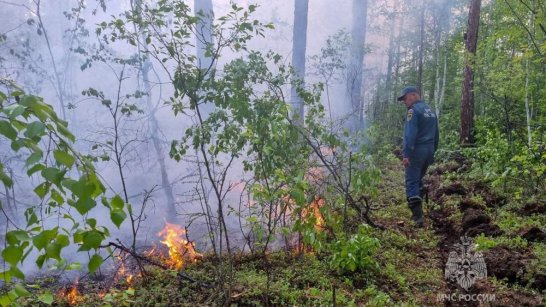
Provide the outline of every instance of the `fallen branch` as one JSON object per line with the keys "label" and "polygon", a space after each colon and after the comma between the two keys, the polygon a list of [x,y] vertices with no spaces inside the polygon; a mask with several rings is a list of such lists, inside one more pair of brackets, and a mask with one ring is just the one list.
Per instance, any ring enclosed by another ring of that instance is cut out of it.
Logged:
{"label": "fallen branch", "polygon": [[[102,246],[100,247],[113,247],[118,249],[121,251],[130,255],[136,259],[147,263],[151,265],[156,266],[165,270],[173,270],[166,265],[165,265],[154,260],[139,254],[124,246],[120,243],[109,242],[108,245]],[[181,279],[194,283],[204,288],[214,288],[211,284],[197,280],[190,276],[180,271],[177,271],[177,276]]]}

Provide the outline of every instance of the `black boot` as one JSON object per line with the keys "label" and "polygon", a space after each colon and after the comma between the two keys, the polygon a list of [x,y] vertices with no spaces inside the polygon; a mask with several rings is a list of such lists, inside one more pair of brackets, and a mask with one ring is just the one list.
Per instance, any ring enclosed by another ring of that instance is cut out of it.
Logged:
{"label": "black boot", "polygon": [[428,191],[427,187],[421,187],[419,193],[420,191],[420,196],[423,201],[424,199],[424,202],[428,204],[429,194],[428,196]]}
{"label": "black boot", "polygon": [[418,196],[416,196],[408,198],[408,203],[409,207],[412,212],[412,220],[415,224],[416,227],[421,228],[423,227],[423,223],[424,217],[423,219],[422,202],[422,198]]}

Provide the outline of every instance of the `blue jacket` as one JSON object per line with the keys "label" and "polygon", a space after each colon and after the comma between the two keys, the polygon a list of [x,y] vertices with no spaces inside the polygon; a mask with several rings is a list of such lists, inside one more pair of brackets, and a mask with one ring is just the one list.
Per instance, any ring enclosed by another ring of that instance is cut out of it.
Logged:
{"label": "blue jacket", "polygon": [[421,100],[416,102],[407,110],[404,133],[404,145],[403,147],[404,157],[410,157],[417,146],[434,146],[434,152],[438,148],[439,136],[438,123],[435,112],[423,101]]}

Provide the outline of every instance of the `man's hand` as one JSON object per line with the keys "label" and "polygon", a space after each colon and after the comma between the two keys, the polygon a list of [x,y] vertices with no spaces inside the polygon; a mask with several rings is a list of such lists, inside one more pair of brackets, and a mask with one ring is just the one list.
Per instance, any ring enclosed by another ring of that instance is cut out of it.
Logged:
{"label": "man's hand", "polygon": [[410,164],[410,163],[409,159],[405,157],[404,159],[403,157],[402,163],[404,167],[408,167]]}

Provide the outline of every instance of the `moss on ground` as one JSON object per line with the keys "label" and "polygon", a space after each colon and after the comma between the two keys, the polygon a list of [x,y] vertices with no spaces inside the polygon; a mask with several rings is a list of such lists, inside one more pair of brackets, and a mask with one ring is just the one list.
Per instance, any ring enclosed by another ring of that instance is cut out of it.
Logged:
{"label": "moss on ground", "polygon": [[[274,306],[332,306],[334,295],[338,306],[379,306],[394,305],[417,306],[444,306],[443,302],[437,301],[437,294],[462,291],[444,280],[444,272],[446,257],[445,242],[454,242],[459,238],[446,238],[447,234],[429,218],[424,229],[416,230],[410,224],[410,214],[405,201],[402,170],[393,157],[389,157],[383,163],[383,180],[379,188],[378,196],[373,202],[380,208],[372,214],[374,219],[387,230],[372,229],[371,235],[381,241],[379,251],[372,256],[380,266],[378,270],[342,272],[331,269],[328,252],[296,255],[292,252],[279,251],[268,254],[266,263],[264,258],[247,254],[235,255],[232,269],[218,265],[218,260],[208,257],[184,270],[185,274],[206,282],[212,282],[220,267],[231,287],[208,289],[180,279],[175,273],[147,266],[147,277],[136,278],[131,284],[122,279],[106,288],[103,281],[80,280],[78,306],[206,306],[223,304],[228,296],[230,305],[247,306],[258,306],[268,304]],[[498,225],[503,234],[496,236],[478,235],[475,240],[479,249],[485,252],[494,248],[505,247],[510,250],[525,249],[526,274],[521,281],[511,282],[494,276],[496,268],[491,268],[492,273],[487,280],[476,285],[476,291],[496,293],[502,303],[524,301],[531,305],[545,301],[545,293],[536,282],[546,270],[546,243],[528,241],[521,236],[521,231],[530,227],[543,227],[546,223],[546,216],[537,214],[521,215],[519,209],[522,203],[508,199],[503,205],[488,206],[488,201],[499,192],[487,190],[483,183],[468,177],[450,161],[433,167],[429,179],[438,189],[462,186],[470,192],[466,195],[432,195],[434,200],[425,205],[426,216],[439,212],[445,215],[444,223],[452,223],[454,229],[460,232],[463,215],[460,205],[463,201],[483,210],[491,219],[491,224]],[[39,304],[37,298],[48,286],[42,283],[21,303],[34,305]],[[66,298],[55,294],[55,304],[62,306],[70,305]],[[56,288],[52,292],[68,291]]]}

